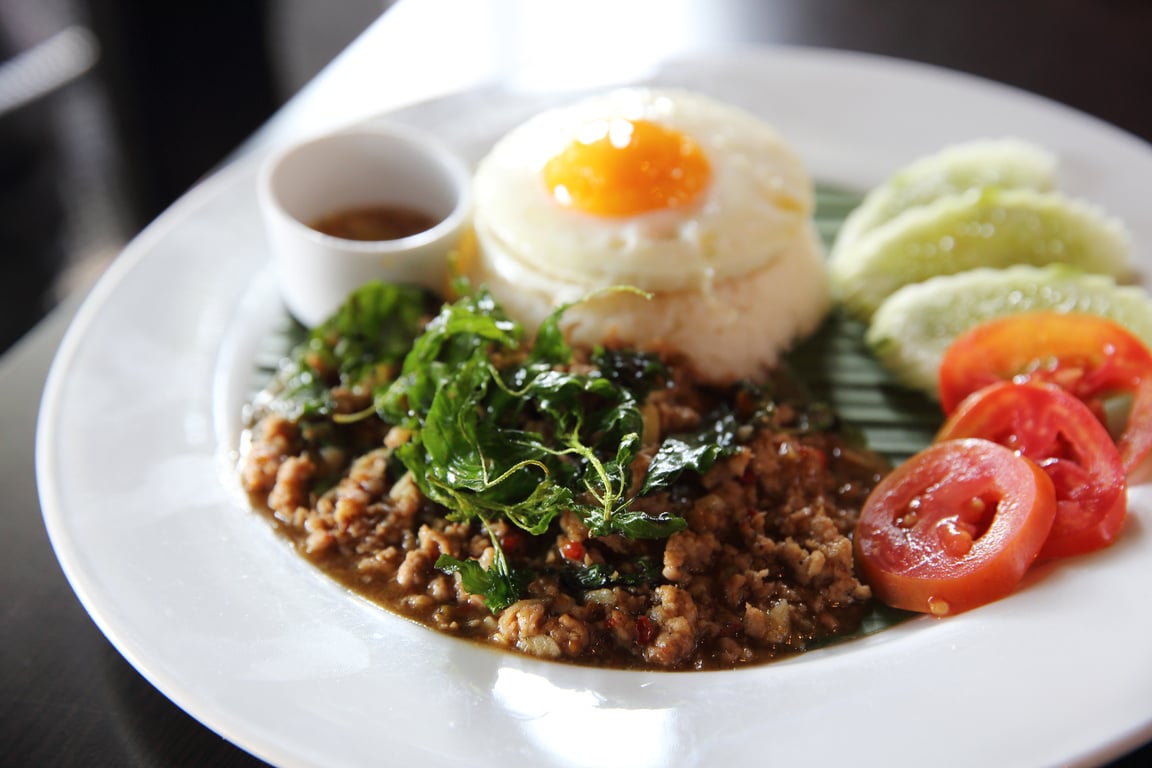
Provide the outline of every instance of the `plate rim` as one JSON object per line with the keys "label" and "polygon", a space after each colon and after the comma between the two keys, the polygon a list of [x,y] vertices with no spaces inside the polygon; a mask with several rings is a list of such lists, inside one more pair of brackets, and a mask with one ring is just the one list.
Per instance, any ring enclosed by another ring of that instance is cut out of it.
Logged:
{"label": "plate rim", "polygon": [[[178,228],[200,208],[246,178],[260,161],[259,152],[223,167],[187,193],[142,232],[122,252],[83,301],[66,332],[50,368],[42,396],[36,434],[36,471],[42,511],[53,550],[73,590],[102,633],[141,674],[186,712],[241,748],[282,765],[299,764],[296,756],[284,754],[277,740],[250,728],[239,728],[213,713],[211,697],[200,696],[170,679],[161,665],[151,664],[146,651],[125,638],[125,631],[109,615],[100,595],[93,593],[78,564],[77,543],[69,534],[52,461],[52,442],[60,427],[60,405],[66,384],[90,328],[128,277],[170,231]],[[1016,96],[1025,95],[1048,110],[1055,108],[1124,139],[1135,141],[1146,152],[1147,144],[1129,132],[1061,103],[997,81],[933,65],[877,54],[796,46],[754,47],[711,53],[673,57],[672,61],[718,56],[741,60],[750,55],[767,60],[798,59],[876,64],[895,72],[950,77],[977,89],[998,89]],[[1152,738],[1152,716],[1143,725],[1072,759],[1087,763],[1100,759],[1107,759]],[[454,94],[396,110],[400,113],[454,99]]]}

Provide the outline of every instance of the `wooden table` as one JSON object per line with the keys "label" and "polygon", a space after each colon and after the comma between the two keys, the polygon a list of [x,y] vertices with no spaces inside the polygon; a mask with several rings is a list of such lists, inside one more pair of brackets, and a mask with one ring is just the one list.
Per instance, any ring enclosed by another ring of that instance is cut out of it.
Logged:
{"label": "wooden table", "polygon": [[[1008,3],[985,0],[832,0],[608,2],[569,2],[562,27],[541,10],[544,3],[504,0],[401,0],[249,142],[242,152],[259,152],[284,141],[402,105],[526,71],[552,77],[581,61],[581,51],[611,52],[617,74],[657,56],[722,44],[799,44],[873,52],[945,66],[1022,87],[1093,114],[1152,141],[1152,53],[1152,4],[1135,0],[1018,0]],[[0,523],[0,574],[4,606],[0,622],[0,758],[6,765],[213,766],[260,765],[259,761],[209,731],[172,704],[121,658],[83,611],[57,565],[43,528],[34,482],[33,449],[37,405],[47,368],[80,296],[59,307],[19,345],[0,359],[0,486],[5,492]],[[1117,766],[1152,766],[1152,744],[1111,763]]]}

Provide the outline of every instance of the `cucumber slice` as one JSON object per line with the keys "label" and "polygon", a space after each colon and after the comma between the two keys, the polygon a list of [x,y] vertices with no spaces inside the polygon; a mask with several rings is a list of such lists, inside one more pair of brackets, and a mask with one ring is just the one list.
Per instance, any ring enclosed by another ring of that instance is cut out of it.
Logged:
{"label": "cucumber slice", "polygon": [[1060,263],[1088,272],[1124,278],[1132,272],[1129,237],[1123,225],[1093,205],[1055,193],[1044,193],[1031,190],[983,188],[941,198],[929,204],[911,208],[872,230],[828,262],[832,287],[849,312],[862,319],[869,318],[881,302],[900,287],[939,276],[985,267],[1006,267],[1018,264],[1042,265]]}
{"label": "cucumber slice", "polygon": [[947,346],[960,334],[982,322],[1011,313],[1042,310],[1092,313],[1115,320],[1152,347],[1152,297],[1139,286],[1120,286],[1111,277],[1083,273],[1062,265],[1044,267],[1018,266],[1001,269],[986,268],[935,278],[899,289],[878,308],[865,335],[865,343],[884,367],[901,383],[936,397],[938,369]]}
{"label": "cucumber slice", "polygon": [[833,248],[833,253],[848,247],[866,233],[909,209],[976,188],[1030,189],[1038,191],[1055,190],[1057,161],[1054,155],[1032,144],[1013,139],[1000,139],[969,142],[951,146],[908,165],[867,195],[860,205],[848,216]]}

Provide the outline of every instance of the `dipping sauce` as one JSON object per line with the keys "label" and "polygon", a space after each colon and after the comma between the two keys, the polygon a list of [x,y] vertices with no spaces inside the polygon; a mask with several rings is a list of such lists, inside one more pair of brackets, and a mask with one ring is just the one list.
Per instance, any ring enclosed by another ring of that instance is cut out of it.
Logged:
{"label": "dipping sauce", "polygon": [[327,215],[310,224],[312,228],[324,234],[349,240],[366,241],[381,241],[399,239],[417,234],[436,226],[438,220],[420,210],[398,205],[381,204],[365,206],[343,210]]}

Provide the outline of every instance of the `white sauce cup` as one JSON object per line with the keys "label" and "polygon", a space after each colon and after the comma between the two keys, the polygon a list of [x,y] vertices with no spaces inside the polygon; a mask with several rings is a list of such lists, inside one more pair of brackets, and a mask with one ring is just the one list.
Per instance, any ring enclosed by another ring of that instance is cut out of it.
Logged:
{"label": "white sauce cup", "polygon": [[[458,246],[471,221],[470,173],[461,158],[435,141],[400,126],[368,125],[321,136],[284,149],[266,160],[259,179],[259,199],[272,253],[273,267],[285,305],[294,317],[311,328],[329,317],[356,288],[372,280],[418,284],[442,293],[449,285],[449,253]],[[314,222],[340,211],[379,205],[407,207],[427,213],[437,223],[428,230],[394,240],[355,240],[327,235],[313,228]]]}

